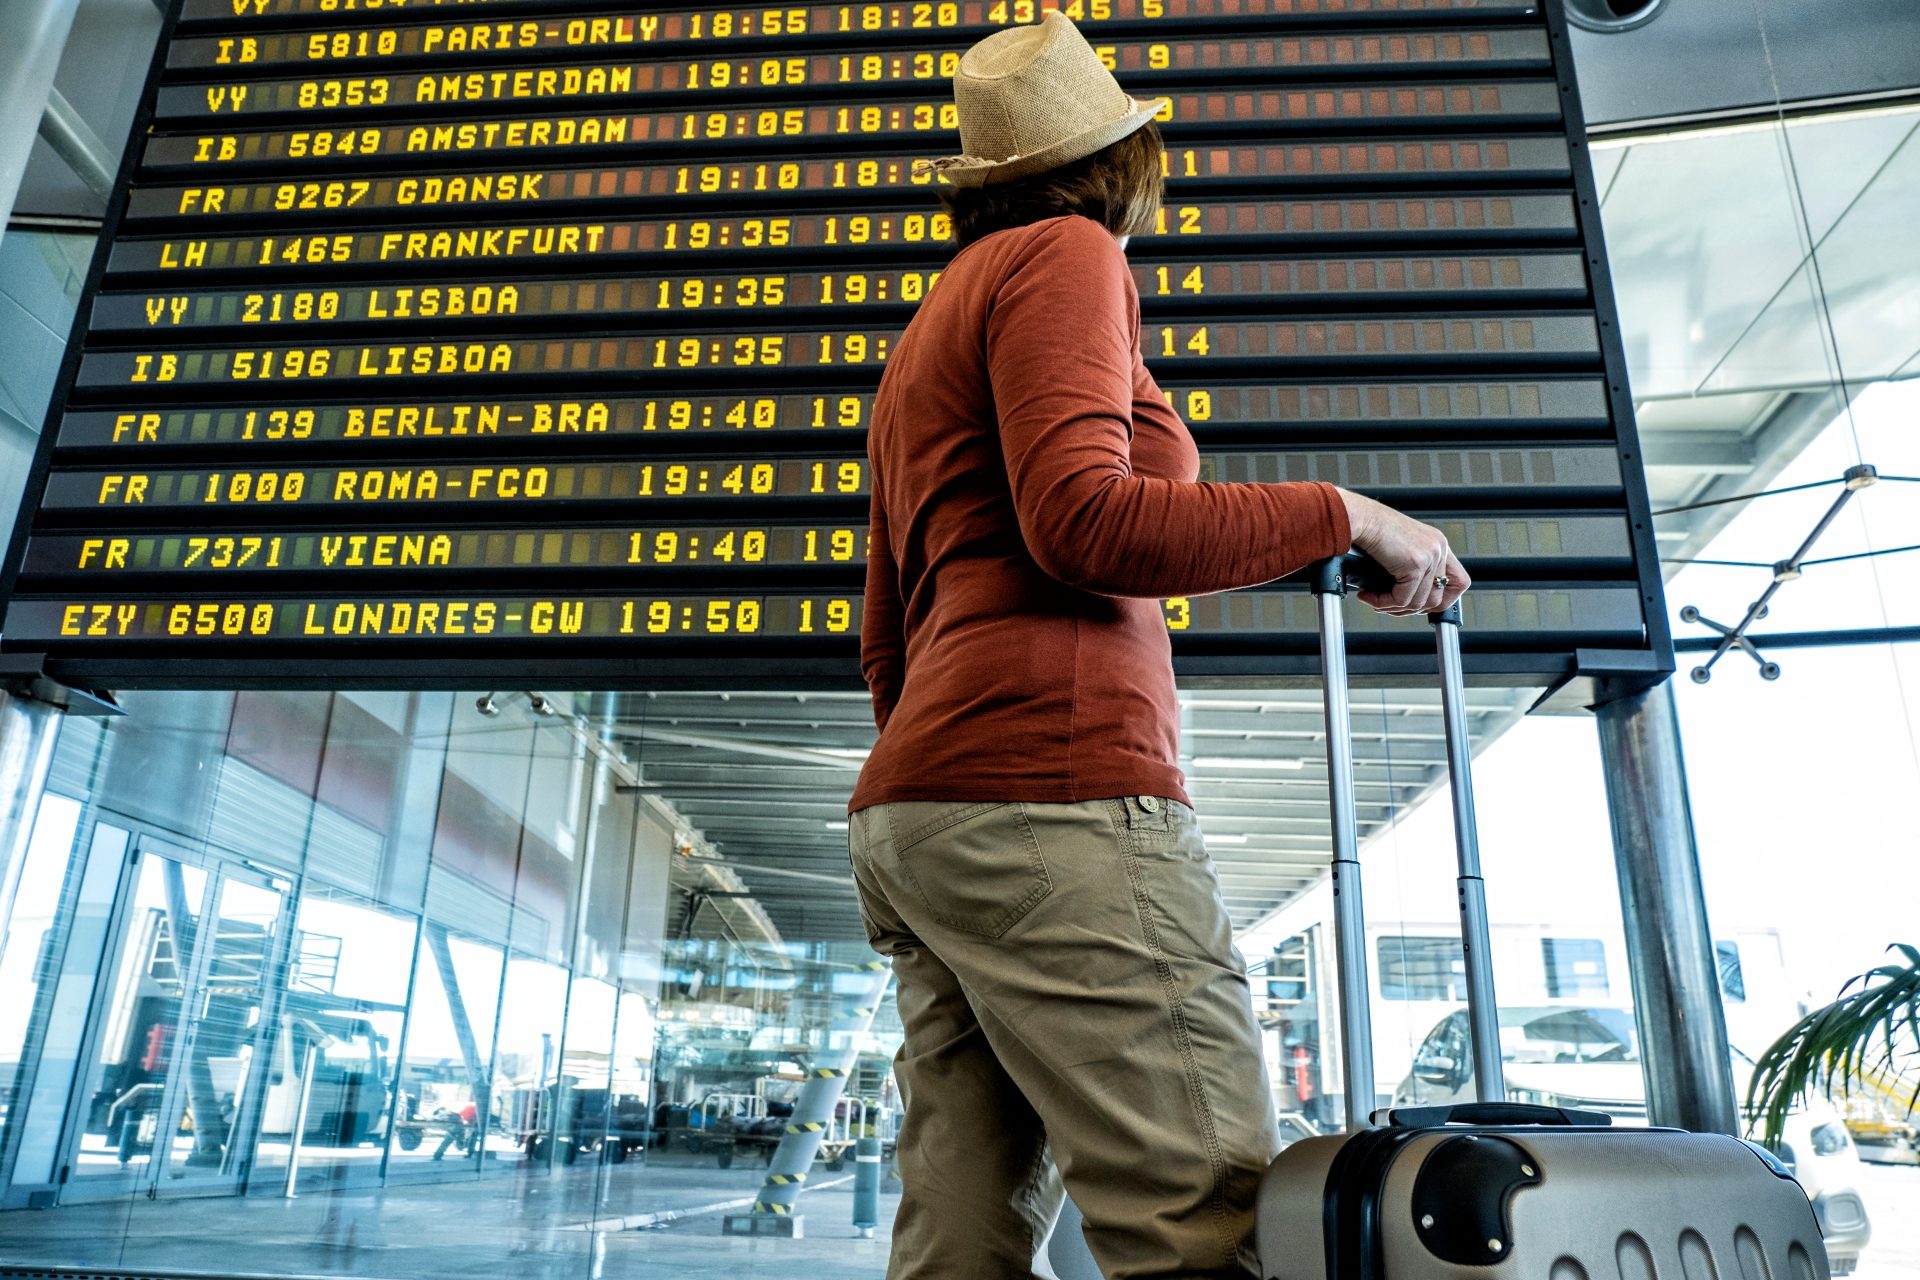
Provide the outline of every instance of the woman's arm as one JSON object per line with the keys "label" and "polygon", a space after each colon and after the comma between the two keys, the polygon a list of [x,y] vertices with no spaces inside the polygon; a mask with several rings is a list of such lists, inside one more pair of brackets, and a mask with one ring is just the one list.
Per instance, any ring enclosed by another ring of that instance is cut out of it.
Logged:
{"label": "woman's arm", "polygon": [[903,628],[904,606],[899,593],[898,573],[888,540],[886,521],[877,483],[872,490],[867,572],[861,632],[861,666],[871,693],[876,724],[883,731],[899,698],[904,681],[905,647]]}
{"label": "woman's arm", "polygon": [[1014,503],[1028,551],[1042,570],[1068,585],[1105,595],[1149,597],[1210,593],[1271,581],[1350,545],[1346,502],[1330,484],[1194,484],[1133,475],[1128,446],[1138,334],[1138,302],[1121,248],[1092,220],[1068,217],[1040,236],[999,289],[987,325],[987,357]]}

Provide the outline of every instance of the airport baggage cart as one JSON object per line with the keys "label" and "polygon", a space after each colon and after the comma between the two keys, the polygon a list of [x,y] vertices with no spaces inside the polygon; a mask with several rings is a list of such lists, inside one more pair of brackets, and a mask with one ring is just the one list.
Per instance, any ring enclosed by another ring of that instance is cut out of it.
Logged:
{"label": "airport baggage cart", "polygon": [[1757,1146],[1728,1137],[1666,1129],[1612,1129],[1607,1115],[1506,1102],[1472,799],[1457,606],[1434,619],[1452,779],[1477,1104],[1377,1112],[1367,1126],[1374,1091],[1342,608],[1345,591],[1378,568],[1349,555],[1318,564],[1312,571],[1321,629],[1334,847],[1335,939],[1350,1132],[1296,1142],[1281,1153],[1264,1177],[1259,1196],[1256,1239],[1263,1280],[1553,1280],[1592,1276],[1750,1276],[1826,1280],[1830,1274],[1818,1224],[1805,1194],[1780,1162]]}

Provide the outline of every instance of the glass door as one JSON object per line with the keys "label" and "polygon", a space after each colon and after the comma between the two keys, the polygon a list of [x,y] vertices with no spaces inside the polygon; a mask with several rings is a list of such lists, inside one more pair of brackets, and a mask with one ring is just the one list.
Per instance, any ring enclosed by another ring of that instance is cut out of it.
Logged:
{"label": "glass door", "polygon": [[75,1108],[68,1163],[72,1172],[60,1198],[67,1202],[127,1194],[232,1190],[244,1179],[255,1133],[270,997],[279,987],[272,974],[286,926],[287,894],[282,886],[247,868],[199,861],[186,852],[144,836],[120,911],[117,953],[100,985],[88,1033],[91,1048]]}
{"label": "glass door", "polygon": [[286,933],[286,892],[261,874],[227,864],[211,879],[206,910],[194,923],[193,956],[182,1007],[184,1015],[157,1119],[155,1154],[150,1164],[155,1193],[203,1193],[237,1189],[247,1174],[259,1126],[260,1100],[271,1047],[275,1010],[269,1006],[281,987],[275,976],[279,939]]}

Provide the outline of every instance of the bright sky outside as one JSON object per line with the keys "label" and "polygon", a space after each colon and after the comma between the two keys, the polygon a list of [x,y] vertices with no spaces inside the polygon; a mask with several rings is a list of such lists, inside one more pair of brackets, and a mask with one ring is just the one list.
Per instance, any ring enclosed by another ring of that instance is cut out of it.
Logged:
{"label": "bright sky outside", "polygon": [[[1751,660],[1737,653],[1721,661],[1710,684],[1694,685],[1684,673],[1700,659],[1683,655],[1678,691],[1695,821],[1715,934],[1778,928],[1790,997],[1825,1001],[1846,978],[1877,964],[1887,943],[1920,940],[1913,909],[1920,896],[1920,844],[1908,802],[1920,789],[1920,646],[1780,651],[1781,679],[1763,682]],[[1621,921],[1594,723],[1588,718],[1531,718],[1502,737],[1476,762],[1476,791],[1491,912],[1497,923],[1554,923],[1618,935]],[[1920,551],[1815,568],[1784,588],[1757,633],[1920,623]],[[1374,844],[1367,857],[1366,894],[1372,921],[1442,923],[1454,919],[1451,811],[1438,797],[1414,811]],[[1778,478],[1775,488],[1835,478],[1860,460],[1888,475],[1920,476],[1920,381],[1871,386]],[[1714,540],[1702,558],[1773,562],[1790,556],[1840,490],[1835,486],[1753,502]],[[1920,485],[1888,482],[1858,493],[1809,558],[1920,544]],[[1766,568],[1683,567],[1667,590],[1678,636],[1707,634],[1677,622],[1678,608],[1692,602],[1711,618],[1733,622],[1771,578]],[[1275,939],[1262,930],[1241,943],[1250,955],[1262,955]],[[1625,974],[1615,975],[1616,998],[1626,999]],[[1367,719],[1356,704],[1356,729]]]}

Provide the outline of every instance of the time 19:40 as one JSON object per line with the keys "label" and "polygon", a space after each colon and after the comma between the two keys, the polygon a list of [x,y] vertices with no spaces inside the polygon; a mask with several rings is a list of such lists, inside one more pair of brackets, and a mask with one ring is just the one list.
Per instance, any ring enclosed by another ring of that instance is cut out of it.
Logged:
{"label": "time 19:40", "polygon": [[[637,496],[683,496],[693,492],[705,492],[710,482],[708,469],[703,466],[646,464],[641,467]],[[806,494],[858,494],[863,484],[863,465],[857,458],[836,462],[812,461]],[[770,462],[738,464],[726,469],[715,483],[717,487],[737,496],[744,494],[768,495],[775,492],[777,483],[777,465]]]}
{"label": "time 19:40", "polygon": [[[646,403],[641,425],[643,431],[682,431],[714,425],[715,417],[711,410],[691,400],[651,401]],[[805,425],[811,428],[859,428],[864,424],[865,398],[858,396],[816,396],[811,399],[811,414]],[[773,397],[734,401],[718,419],[733,429],[773,430],[781,425],[781,403]]]}

